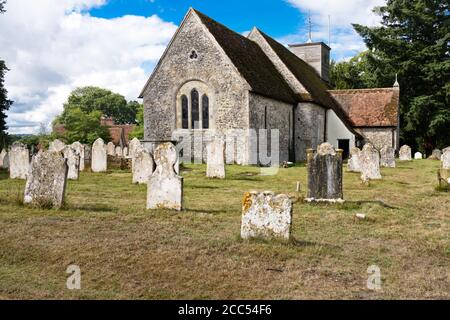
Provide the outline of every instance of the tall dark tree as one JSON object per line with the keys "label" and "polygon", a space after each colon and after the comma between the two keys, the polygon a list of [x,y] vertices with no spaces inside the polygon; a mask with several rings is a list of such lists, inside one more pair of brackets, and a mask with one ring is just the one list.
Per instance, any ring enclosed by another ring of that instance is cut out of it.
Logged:
{"label": "tall dark tree", "polygon": [[[4,78],[5,74],[8,70],[4,61],[0,59],[0,148],[3,148],[7,144],[8,136],[6,132],[7,128],[6,123],[6,112],[9,108],[13,101],[8,100],[7,95],[7,91],[4,87]],[[0,13],[5,12],[4,7],[6,0],[0,0]]]}
{"label": "tall dark tree", "polygon": [[450,89],[450,53],[449,46],[450,36],[449,5],[448,1],[438,0],[387,0],[387,5],[374,9],[382,18],[382,25],[378,27],[368,27],[360,25],[354,25],[355,30],[361,35],[370,51],[367,57],[369,68],[376,80],[375,86],[383,87],[391,86],[394,75],[398,72],[401,88],[401,106],[402,138],[403,142],[408,143],[425,152],[429,153],[435,147],[443,148],[450,145],[450,103],[449,99]]}

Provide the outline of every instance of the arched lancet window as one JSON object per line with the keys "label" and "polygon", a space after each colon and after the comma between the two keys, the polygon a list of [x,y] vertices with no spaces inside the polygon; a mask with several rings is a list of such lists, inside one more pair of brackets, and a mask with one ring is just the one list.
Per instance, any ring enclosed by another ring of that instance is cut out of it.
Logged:
{"label": "arched lancet window", "polygon": [[189,114],[188,99],[186,95],[182,95],[181,99],[182,111],[182,129],[189,129]]}
{"label": "arched lancet window", "polygon": [[195,89],[194,88],[191,92],[191,109],[192,117],[191,124],[191,128],[195,129],[199,129],[200,116],[199,111],[199,94],[197,90]]}
{"label": "arched lancet window", "polygon": [[205,129],[209,129],[209,99],[207,95],[205,93],[202,97],[202,128]]}

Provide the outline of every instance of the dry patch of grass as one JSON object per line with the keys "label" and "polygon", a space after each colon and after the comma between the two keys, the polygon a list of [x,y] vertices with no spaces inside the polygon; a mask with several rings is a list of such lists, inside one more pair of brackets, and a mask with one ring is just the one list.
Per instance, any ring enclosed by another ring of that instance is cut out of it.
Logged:
{"label": "dry patch of grass", "polygon": [[[0,298],[17,299],[57,298],[84,299],[313,299],[329,298],[346,299],[450,298],[450,198],[448,193],[435,191],[438,161],[417,161],[399,164],[397,169],[383,169],[384,180],[373,182],[368,188],[362,185],[357,174],[344,173],[344,193],[347,203],[340,205],[315,205],[298,202],[294,207],[293,242],[240,241],[241,198],[246,191],[253,190],[289,193],[295,192],[297,181],[301,182],[303,194],[306,186],[306,168],[302,165],[288,169],[281,169],[277,176],[260,176],[258,167],[227,166],[227,179],[223,181],[205,179],[205,165],[188,165],[183,173],[185,180],[185,212],[145,211],[146,187],[131,185],[131,173],[114,170],[105,174],[84,173],[78,182],[69,182],[65,208],[59,211],[31,208],[20,203],[24,182],[8,180],[5,172],[0,173]],[[72,264],[80,265],[82,273],[82,290],[69,292],[66,287],[66,267]],[[367,268],[375,264],[381,268],[382,291],[374,292],[366,288]],[[356,212],[367,214],[367,220],[355,219]]]}

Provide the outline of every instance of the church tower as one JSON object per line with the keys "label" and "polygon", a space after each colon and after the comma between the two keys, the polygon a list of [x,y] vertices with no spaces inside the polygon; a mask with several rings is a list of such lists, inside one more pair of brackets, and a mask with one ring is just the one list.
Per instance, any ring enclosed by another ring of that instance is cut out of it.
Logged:
{"label": "church tower", "polygon": [[323,80],[328,83],[330,82],[329,74],[330,66],[330,56],[331,48],[323,42],[310,42],[302,44],[295,44],[289,45],[290,50],[296,55],[315,69]]}

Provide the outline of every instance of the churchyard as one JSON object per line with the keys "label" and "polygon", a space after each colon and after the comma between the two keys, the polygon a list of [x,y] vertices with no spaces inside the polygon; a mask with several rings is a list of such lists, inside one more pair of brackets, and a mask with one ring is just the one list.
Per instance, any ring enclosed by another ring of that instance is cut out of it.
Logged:
{"label": "churchyard", "polygon": [[[82,171],[78,181],[68,180],[64,205],[60,210],[38,209],[23,203],[25,180],[11,180],[6,169],[0,172],[0,299],[51,299],[277,299],[445,299],[450,298],[450,198],[448,192],[437,190],[437,172],[442,162],[433,160],[414,160],[405,162],[397,161],[396,168],[381,168],[382,179],[362,183],[360,173],[349,172],[344,165],[343,182],[344,203],[308,203],[301,200],[307,196],[307,167],[303,164],[283,169],[273,176],[262,176],[258,167],[226,166],[226,179],[211,179],[206,177],[207,165],[183,165],[180,174],[183,178],[183,211],[147,210],[147,185],[132,184],[131,170],[109,170],[97,173]],[[291,241],[271,240],[241,240],[242,199],[245,193],[253,190],[263,192],[268,190],[287,195],[293,200]],[[81,290],[69,290],[66,285],[68,275],[65,271],[69,265],[78,265],[81,271]],[[378,266],[381,274],[381,290],[370,290],[367,286],[370,266]],[[302,187],[296,192],[298,181]]]}

